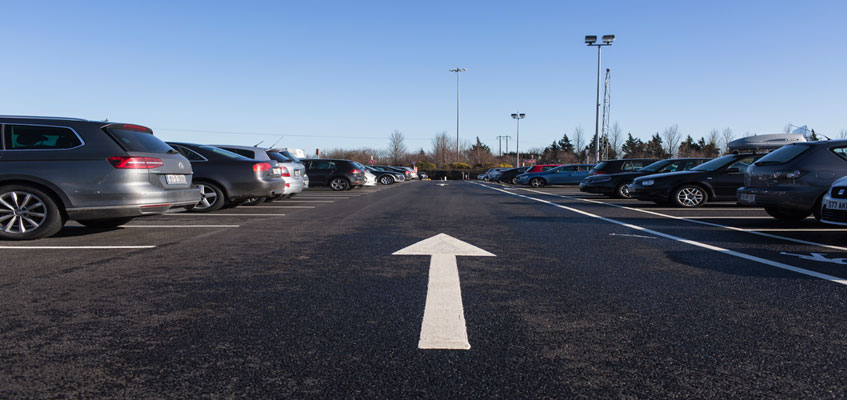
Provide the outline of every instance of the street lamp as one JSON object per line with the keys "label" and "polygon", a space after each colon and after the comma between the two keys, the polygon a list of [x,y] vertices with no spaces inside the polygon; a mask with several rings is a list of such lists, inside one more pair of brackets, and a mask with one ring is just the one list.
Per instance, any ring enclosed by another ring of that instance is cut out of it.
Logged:
{"label": "street lamp", "polygon": [[598,50],[597,80],[596,99],[595,137],[595,162],[599,164],[599,145],[600,103],[600,85],[601,63],[601,48],[604,46],[611,46],[615,39],[615,35],[603,35],[601,39],[601,43],[597,43],[597,36],[593,35],[585,35],[585,43],[589,46],[596,46]]}
{"label": "street lamp", "polygon": [[515,168],[520,167],[520,163],[519,142],[519,125],[520,119],[526,118],[524,113],[514,113],[510,116],[517,121],[516,144],[516,163]]}
{"label": "street lamp", "polygon": [[455,72],[457,77],[457,130],[456,153],[456,163],[460,162],[460,153],[459,130],[459,126],[460,96],[459,86],[460,80],[460,72],[465,72],[468,70],[465,68],[454,68],[449,70],[451,72]]}

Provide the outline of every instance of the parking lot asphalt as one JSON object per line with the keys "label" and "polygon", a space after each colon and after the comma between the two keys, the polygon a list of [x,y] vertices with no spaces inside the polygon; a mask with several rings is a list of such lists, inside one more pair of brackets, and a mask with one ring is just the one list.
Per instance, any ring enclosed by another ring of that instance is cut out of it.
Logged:
{"label": "parking lot asphalt", "polygon": [[[706,398],[748,397],[839,398],[847,394],[847,319],[844,312],[847,296],[847,231],[808,220],[793,224],[780,223],[759,210],[724,202],[683,210],[630,200],[616,200],[580,193],[575,187],[529,188],[478,182],[430,181],[342,192],[312,189],[292,199],[204,214],[177,213],[138,219],[119,229],[97,230],[70,225],[54,237],[33,242],[1,242],[0,285],[5,296],[0,311],[0,398],[195,398],[218,397],[279,398],[455,398],[595,397]],[[442,233],[492,253],[495,257],[456,256],[469,350],[418,349],[430,278],[430,256],[392,253]]]}

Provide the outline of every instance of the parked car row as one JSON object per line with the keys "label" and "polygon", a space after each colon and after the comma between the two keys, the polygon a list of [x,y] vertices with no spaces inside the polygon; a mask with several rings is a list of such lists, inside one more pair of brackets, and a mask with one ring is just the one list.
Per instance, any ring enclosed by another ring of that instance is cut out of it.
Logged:
{"label": "parked car row", "polygon": [[211,212],[226,207],[261,204],[265,201],[296,195],[310,186],[326,185],[335,190],[344,190],[368,184],[376,185],[380,176],[391,177],[382,184],[417,178],[413,171],[404,167],[367,168],[350,160],[309,159],[299,160],[288,152],[276,149],[233,145],[212,145],[182,142],[163,142],[146,126],[68,118],[13,116],[0,116],[0,239],[28,240],[50,236],[58,232],[69,219],[89,227],[108,228],[120,226],[139,216],[158,215],[175,208],[184,208],[192,212]]}
{"label": "parked car row", "polygon": [[506,176],[500,181],[539,187],[551,184],[579,183],[580,190],[589,193],[596,193],[618,198],[628,198],[687,208],[699,207],[710,201],[736,201],[740,206],[761,207],[772,217],[784,221],[800,221],[812,215],[821,222],[847,226],[847,140],[828,140],[812,142],[793,141],[765,154],[738,152],[714,159],[696,158],[680,158],[660,160],[640,159],[607,160],[596,165],[581,179],[577,179],[588,164],[573,164],[558,166],[543,172],[527,173],[530,169],[489,170],[486,174],[489,180],[496,180],[496,176]]}

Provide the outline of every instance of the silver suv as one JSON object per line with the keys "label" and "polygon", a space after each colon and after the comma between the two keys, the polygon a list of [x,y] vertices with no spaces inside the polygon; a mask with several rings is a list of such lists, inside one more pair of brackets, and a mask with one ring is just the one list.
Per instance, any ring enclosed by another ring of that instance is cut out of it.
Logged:
{"label": "silver suv", "polygon": [[143,126],[65,118],[0,116],[0,229],[0,238],[22,240],[46,237],[57,233],[67,220],[75,220],[88,227],[107,228],[119,226],[138,216],[161,214],[170,208],[192,206],[200,200],[199,190],[192,187],[192,170],[189,161],[153,135],[151,130]]}
{"label": "silver suv", "polygon": [[305,166],[301,163],[295,157],[284,151],[263,148],[259,147],[228,145],[213,145],[216,147],[224,149],[255,160],[266,161],[276,161],[281,169],[281,175],[285,183],[285,189],[282,196],[289,197],[302,192],[304,188]]}

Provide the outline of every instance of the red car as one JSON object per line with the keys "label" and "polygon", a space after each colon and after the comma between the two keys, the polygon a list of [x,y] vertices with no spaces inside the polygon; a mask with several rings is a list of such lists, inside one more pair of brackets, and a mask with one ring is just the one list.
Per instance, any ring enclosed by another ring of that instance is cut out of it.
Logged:
{"label": "red car", "polygon": [[523,173],[526,174],[534,173],[539,172],[543,172],[556,167],[560,166],[562,164],[546,164],[542,165],[535,165]]}

